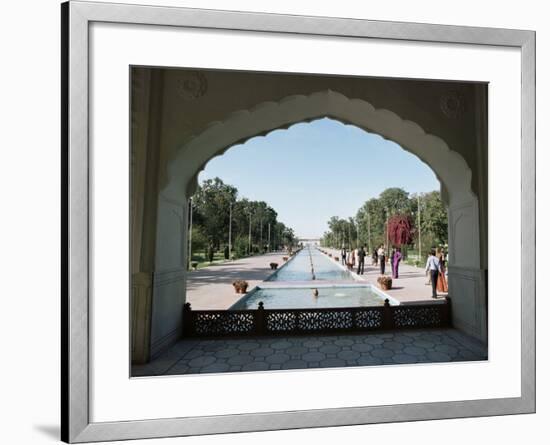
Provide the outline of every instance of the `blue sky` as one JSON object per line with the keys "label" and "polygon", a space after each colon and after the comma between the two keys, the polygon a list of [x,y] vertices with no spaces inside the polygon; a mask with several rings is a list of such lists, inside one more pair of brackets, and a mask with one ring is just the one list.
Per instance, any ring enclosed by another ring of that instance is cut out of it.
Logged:
{"label": "blue sky", "polygon": [[402,149],[399,145],[356,127],[325,118],[308,123],[297,124],[285,130],[276,130],[263,137],[252,138],[243,144],[233,146],[223,155],[211,160],[199,177],[200,181],[218,176],[225,182],[237,187],[241,197],[265,201],[278,212],[278,219],[294,229],[297,236],[320,237],[327,229],[326,223],[331,216],[347,217],[354,216],[364,202],[389,187],[400,187],[411,193],[439,190],[439,182],[430,168],[413,155]]}

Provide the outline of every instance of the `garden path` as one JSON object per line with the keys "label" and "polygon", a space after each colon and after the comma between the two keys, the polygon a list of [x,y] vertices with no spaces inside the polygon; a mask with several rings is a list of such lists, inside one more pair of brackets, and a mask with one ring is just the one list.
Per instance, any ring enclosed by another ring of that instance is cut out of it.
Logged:
{"label": "garden path", "polygon": [[282,252],[276,252],[263,255],[254,256],[212,265],[200,269],[196,271],[190,271],[187,277],[187,284],[186,301],[190,303],[193,310],[227,309],[240,298],[243,294],[236,294],[232,284],[235,280],[242,279],[249,283],[248,289],[249,291],[255,286],[270,276],[274,271],[270,269],[269,263],[276,262],[280,267],[284,263],[283,258],[286,254]]}

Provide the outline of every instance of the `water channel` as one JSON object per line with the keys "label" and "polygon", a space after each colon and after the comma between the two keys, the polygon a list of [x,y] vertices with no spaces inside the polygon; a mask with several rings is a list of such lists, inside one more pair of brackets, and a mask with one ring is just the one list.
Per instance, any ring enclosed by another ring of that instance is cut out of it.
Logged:
{"label": "water channel", "polygon": [[264,305],[265,309],[316,308],[375,306],[383,305],[385,296],[382,292],[365,282],[354,281],[352,274],[313,246],[307,245],[294,256],[262,284],[259,285],[231,307],[231,309],[256,309],[260,300]]}
{"label": "water channel", "polygon": [[334,261],[314,247],[306,246],[291,259],[289,263],[285,265],[266,281],[301,281],[316,280],[321,280],[340,281],[345,280],[354,281],[349,271],[339,267]]}

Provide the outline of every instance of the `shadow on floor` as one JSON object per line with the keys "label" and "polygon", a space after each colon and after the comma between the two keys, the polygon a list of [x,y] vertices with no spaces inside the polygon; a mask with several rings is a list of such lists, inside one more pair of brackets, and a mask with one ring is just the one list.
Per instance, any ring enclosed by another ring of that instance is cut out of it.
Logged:
{"label": "shadow on floor", "polygon": [[58,441],[60,440],[60,426],[58,425],[34,425],[34,430],[38,431],[44,435],[45,436],[54,439]]}

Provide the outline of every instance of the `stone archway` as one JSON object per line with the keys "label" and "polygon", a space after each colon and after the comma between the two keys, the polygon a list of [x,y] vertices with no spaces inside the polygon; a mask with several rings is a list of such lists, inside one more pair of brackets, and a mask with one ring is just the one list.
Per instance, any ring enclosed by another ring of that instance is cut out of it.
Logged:
{"label": "stone archway", "polygon": [[294,124],[328,117],[346,124],[351,124],[397,143],[404,149],[415,155],[432,169],[441,183],[442,196],[448,205],[449,213],[449,278],[453,302],[453,321],[455,326],[476,337],[486,341],[486,311],[484,289],[484,274],[480,267],[480,248],[478,199],[471,189],[472,173],[462,156],[450,148],[441,138],[427,133],[415,122],[404,120],[397,114],[385,109],[377,109],[365,100],[349,98],[330,89],[307,95],[293,95],[276,102],[264,102],[248,110],[235,111],[222,121],[211,123],[208,128],[181,147],[167,164],[168,181],[159,193],[157,221],[156,246],[157,269],[154,282],[169,281],[167,286],[153,288],[150,334],[152,355],[181,330],[181,309],[185,301],[185,278],[186,250],[181,247],[186,245],[186,228],[181,232],[181,221],[187,221],[188,199],[196,189],[198,176],[209,160],[224,153],[228,148],[256,136],[265,135],[274,130],[287,128]]}
{"label": "stone archway", "polygon": [[[183,203],[196,191],[198,175],[212,158],[223,154],[228,148],[256,136],[266,135],[271,131],[288,127],[296,123],[312,121],[324,117],[332,118],[346,124],[351,124],[397,143],[406,150],[415,155],[432,169],[440,182],[442,195],[449,208],[450,243],[457,245],[450,249],[451,265],[466,265],[479,267],[479,257],[478,240],[469,240],[468,231],[474,238],[478,235],[477,220],[477,197],[471,190],[471,170],[461,155],[454,151],[440,138],[427,133],[416,123],[402,119],[394,112],[383,109],[376,109],[367,101],[360,99],[350,99],[336,92],[328,90],[305,96],[299,95],[287,97],[279,102],[265,102],[249,110],[240,110],[233,113],[225,121],[212,123],[205,131],[180,148],[168,167],[168,183],[161,193],[168,199]],[[457,234],[461,236],[452,238]]]}
{"label": "stone archway", "polygon": [[[432,169],[443,186],[443,197],[449,203],[467,202],[476,196],[471,192],[471,171],[462,156],[451,149],[442,139],[427,133],[415,122],[404,120],[395,113],[385,109],[376,109],[367,101],[360,99],[350,99],[339,93],[328,90],[307,95],[294,95],[277,102],[264,102],[249,110],[236,111],[223,121],[212,123],[207,129],[180,148],[168,167],[169,182],[162,192],[168,197],[181,200],[181,190],[183,185],[187,197],[194,193],[197,183],[198,174],[213,157],[223,154],[228,148],[256,136],[264,136],[274,130],[286,128],[296,123],[312,121],[326,116],[346,124],[350,124],[398,143],[402,147],[415,155]],[[193,172],[191,178],[189,172]]]}

